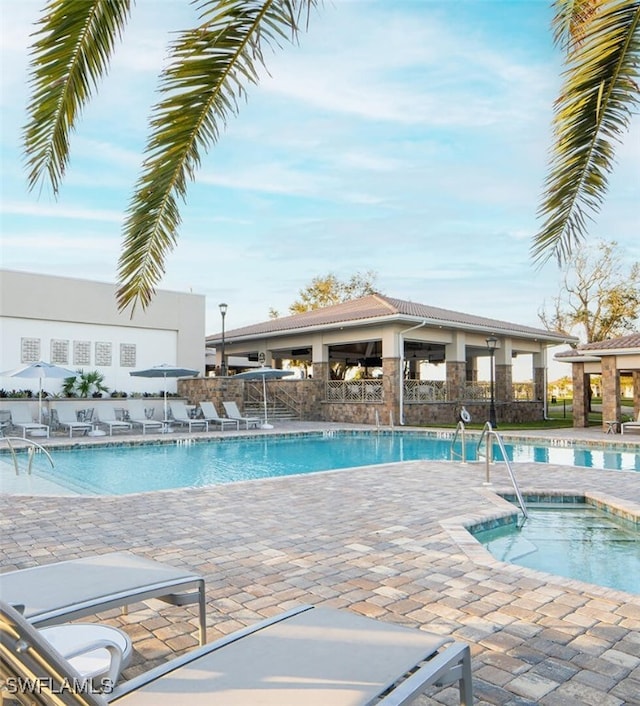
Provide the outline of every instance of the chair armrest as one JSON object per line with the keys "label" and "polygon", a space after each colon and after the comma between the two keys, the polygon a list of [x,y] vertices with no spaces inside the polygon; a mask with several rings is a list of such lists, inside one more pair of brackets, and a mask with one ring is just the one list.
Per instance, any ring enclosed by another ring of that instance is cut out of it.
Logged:
{"label": "chair armrest", "polygon": [[123,658],[123,653],[119,644],[107,638],[101,638],[83,644],[72,650],[59,653],[68,661],[75,657],[86,654],[98,649],[105,649],[109,652],[110,658],[110,664],[108,674],[106,679],[110,681],[111,685],[115,686],[119,675]]}

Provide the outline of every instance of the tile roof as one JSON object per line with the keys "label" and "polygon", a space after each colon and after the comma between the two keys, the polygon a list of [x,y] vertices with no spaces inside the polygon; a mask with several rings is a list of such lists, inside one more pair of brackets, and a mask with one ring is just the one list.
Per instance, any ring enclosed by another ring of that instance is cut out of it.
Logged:
{"label": "tile roof", "polygon": [[579,345],[577,349],[573,349],[569,351],[564,351],[554,356],[557,358],[580,357],[582,355],[592,353],[593,355],[606,354],[606,351],[615,351],[628,350],[630,353],[640,351],[640,332],[636,332],[625,336],[613,338],[602,341]]}
{"label": "tile roof", "polygon": [[[440,308],[394,298],[378,294],[374,294],[338,304],[294,315],[272,319],[267,321],[226,332],[224,337],[237,339],[276,334],[311,328],[324,327],[344,323],[388,318],[411,321],[426,320],[456,328],[464,328],[473,327],[498,333],[503,331],[522,335],[526,337],[537,337],[560,343],[566,340],[566,336],[545,330],[503,321]],[[207,342],[214,343],[221,339],[221,332],[207,337]]]}

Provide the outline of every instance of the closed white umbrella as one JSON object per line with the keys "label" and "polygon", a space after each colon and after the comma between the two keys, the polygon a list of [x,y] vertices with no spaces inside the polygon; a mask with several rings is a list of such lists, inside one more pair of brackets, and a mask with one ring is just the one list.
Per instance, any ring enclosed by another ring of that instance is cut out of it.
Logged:
{"label": "closed white umbrella", "polygon": [[268,423],[267,414],[267,404],[266,379],[279,379],[295,374],[290,370],[281,370],[264,366],[259,368],[234,375],[234,379],[239,378],[246,380],[257,380],[261,378],[263,383],[264,422],[260,427],[264,429],[272,429],[274,426]]}
{"label": "closed white umbrella", "polygon": [[192,377],[198,375],[199,371],[166,364],[162,364],[147,369],[129,372],[131,376],[136,376],[150,378],[159,378],[161,377],[165,379],[164,390],[164,421],[168,421],[167,395],[166,384],[166,378]]}
{"label": "closed white umbrella", "polygon": [[18,368],[0,373],[0,377],[14,377],[35,378],[39,378],[39,423],[42,424],[42,390],[43,384],[42,382],[44,378],[53,378],[60,379],[76,376],[76,372],[63,367],[41,361],[38,361]]}

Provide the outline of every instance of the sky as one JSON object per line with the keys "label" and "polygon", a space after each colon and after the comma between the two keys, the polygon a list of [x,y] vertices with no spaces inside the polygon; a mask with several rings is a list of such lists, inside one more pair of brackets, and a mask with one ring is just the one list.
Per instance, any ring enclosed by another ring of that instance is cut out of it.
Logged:
{"label": "sky", "polygon": [[[282,315],[314,277],[332,273],[345,280],[357,272],[374,272],[376,289],[389,296],[541,328],[538,311],[560,291],[560,272],[553,261],[538,269],[529,258],[532,238],[540,224],[536,216],[546,172],[553,101],[560,87],[560,53],[552,44],[550,3],[542,0],[332,0],[313,13],[299,43],[266,55],[268,68],[208,155],[188,191],[177,248],[170,254],[160,288],[206,295],[206,334],[220,332],[219,302],[227,302],[226,330],[266,320],[272,307]],[[2,113],[2,268],[115,282],[123,218],[138,174],[150,112],[171,31],[196,24],[195,8],[185,0],[137,0],[122,43],[117,46],[110,71],[72,136],[70,165],[57,200],[47,190],[28,192],[21,142],[28,88],[29,34],[44,5],[43,0],[1,0]],[[590,239],[617,240],[627,261],[640,260],[638,229],[640,127],[637,115],[620,149],[605,206],[590,228]]]}

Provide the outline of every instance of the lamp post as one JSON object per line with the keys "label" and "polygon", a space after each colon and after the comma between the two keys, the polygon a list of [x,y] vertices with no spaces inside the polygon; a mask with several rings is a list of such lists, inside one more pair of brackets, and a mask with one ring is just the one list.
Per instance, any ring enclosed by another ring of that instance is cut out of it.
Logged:
{"label": "lamp post", "polygon": [[491,357],[490,364],[490,400],[489,421],[493,429],[497,427],[494,388],[494,356],[498,341],[497,337],[491,336],[486,339],[487,349],[488,347]]}
{"label": "lamp post", "polygon": [[221,364],[220,368],[222,377],[227,375],[227,371],[225,359],[225,318],[227,311],[228,305],[225,303],[219,303],[219,309],[221,314],[222,322],[222,331],[221,354]]}

